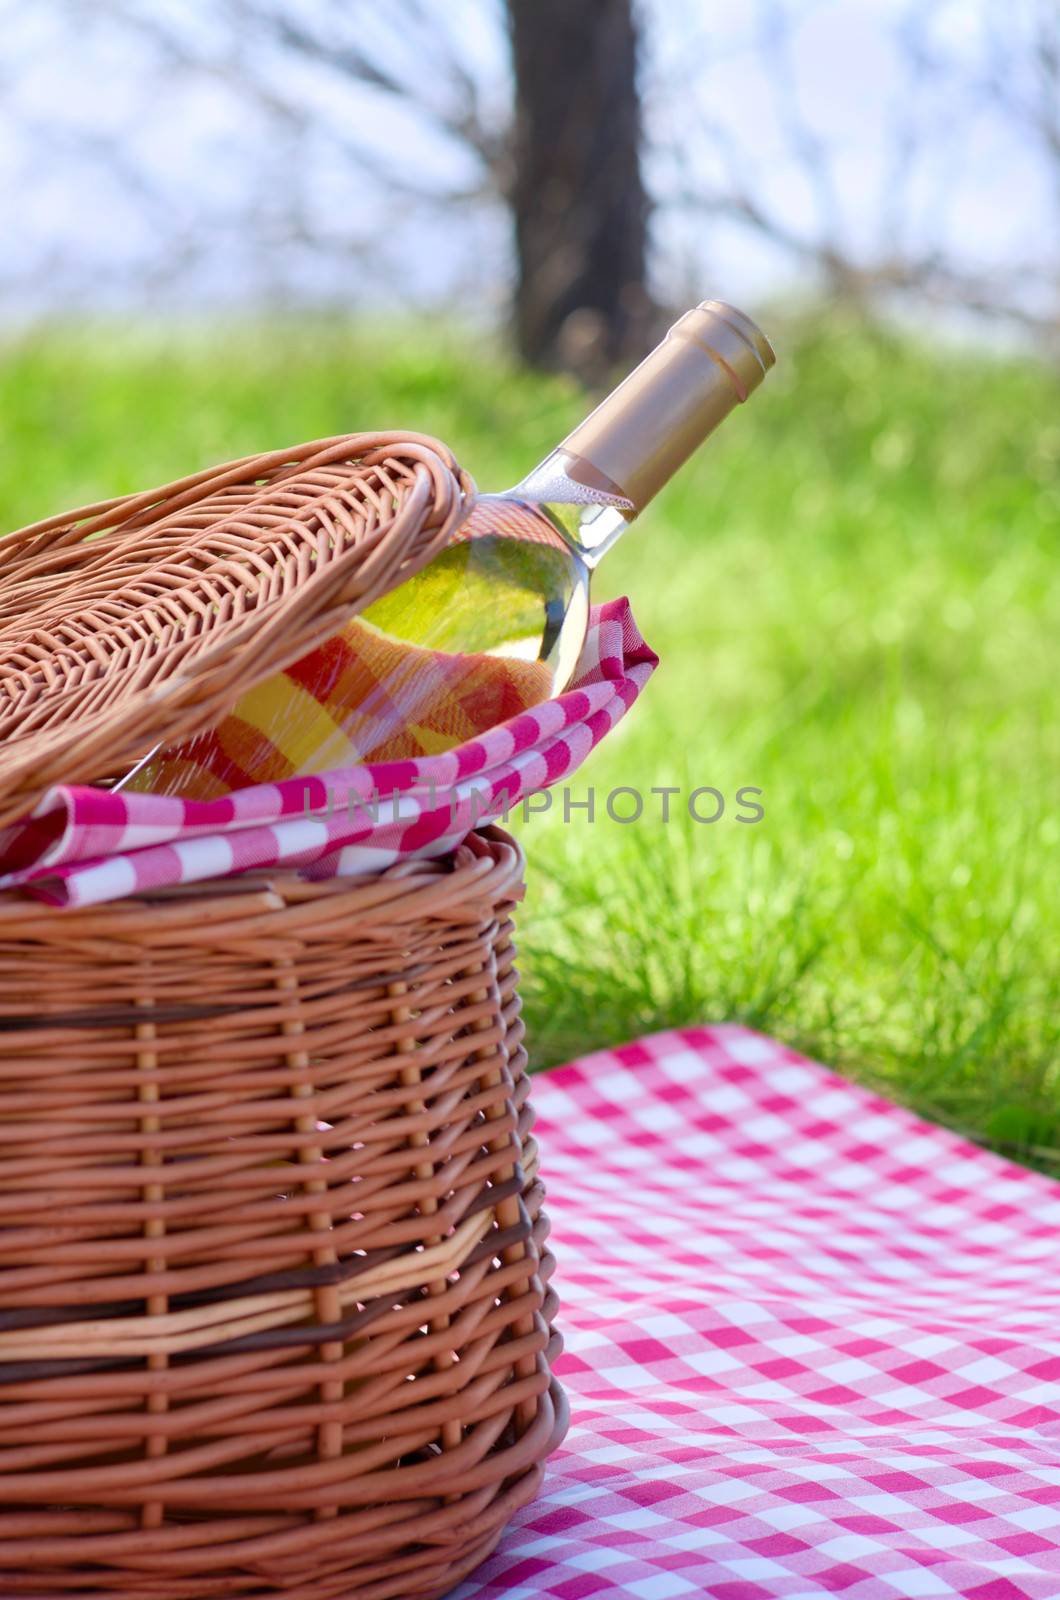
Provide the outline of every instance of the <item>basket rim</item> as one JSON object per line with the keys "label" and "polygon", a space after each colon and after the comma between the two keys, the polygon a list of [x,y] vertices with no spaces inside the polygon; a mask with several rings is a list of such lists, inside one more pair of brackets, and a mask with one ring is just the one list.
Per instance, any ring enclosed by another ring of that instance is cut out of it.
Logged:
{"label": "basket rim", "polygon": [[285,932],[294,937],[301,926],[320,927],[320,910],[331,911],[338,938],[348,918],[372,913],[381,926],[396,927],[441,914],[451,921],[502,892],[519,893],[526,857],[519,841],[498,825],[490,824],[475,830],[446,856],[400,861],[368,876],[310,879],[293,870],[250,873],[135,894],[98,906],[59,906],[29,897],[20,889],[0,891],[0,948],[18,941],[68,943],[71,939],[100,938],[133,945],[162,944],[209,946],[249,929],[264,915],[275,914],[269,949],[278,949]]}

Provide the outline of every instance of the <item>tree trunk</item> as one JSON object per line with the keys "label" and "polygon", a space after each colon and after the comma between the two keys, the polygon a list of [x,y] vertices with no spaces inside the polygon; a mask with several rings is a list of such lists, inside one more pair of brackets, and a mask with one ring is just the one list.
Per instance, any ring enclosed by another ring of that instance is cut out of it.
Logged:
{"label": "tree trunk", "polygon": [[636,75],[638,41],[632,0],[506,0],[516,87],[513,175],[511,189],[518,271],[514,311],[519,353],[533,365],[571,368],[591,382],[603,377],[610,368],[643,353],[651,322],[651,305],[645,282],[647,202],[640,165],[641,114]]}

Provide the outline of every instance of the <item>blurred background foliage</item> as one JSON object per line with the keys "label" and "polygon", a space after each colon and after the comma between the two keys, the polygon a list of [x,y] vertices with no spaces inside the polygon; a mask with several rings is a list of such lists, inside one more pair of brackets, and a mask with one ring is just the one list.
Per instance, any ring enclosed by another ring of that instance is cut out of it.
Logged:
{"label": "blurred background foliage", "polygon": [[[513,481],[579,417],[590,390],[639,353],[676,307],[714,293],[762,317],[781,358],[767,385],[667,491],[601,570],[602,593],[628,592],[663,665],[638,708],[577,777],[575,799],[597,789],[597,821],[551,814],[522,828],[533,862],[522,928],[530,1034],[540,1065],[651,1028],[724,1017],[746,1019],[1021,1159],[1057,1164],[1058,732],[1060,449],[1060,15],[1051,4],[756,2],[394,0],[385,8],[343,0],[42,2],[31,9],[2,6],[5,110],[0,156],[9,216],[0,282],[0,506],[4,525],[174,476],[213,460],[358,427],[406,426],[442,435],[487,488]],[[717,824],[610,821],[600,808],[610,786],[714,785],[730,802]],[[752,828],[733,821],[737,788],[761,788],[766,818]]]}

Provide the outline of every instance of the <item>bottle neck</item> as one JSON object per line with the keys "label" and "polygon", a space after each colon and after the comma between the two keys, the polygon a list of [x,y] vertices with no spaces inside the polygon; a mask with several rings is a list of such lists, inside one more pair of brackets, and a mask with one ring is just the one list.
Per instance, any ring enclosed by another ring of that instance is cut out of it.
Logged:
{"label": "bottle neck", "polygon": [[543,507],[590,567],[595,566],[636,516],[721,421],[759,385],[775,359],[769,343],[753,323],[733,308],[716,301],[705,301],[681,317],[644,361],[510,493],[512,497]]}
{"label": "bottle neck", "polygon": [[588,463],[559,447],[539,464],[505,496],[538,506],[573,546],[587,567],[592,569],[614,545],[637,515],[636,507],[616,487],[595,475]]}
{"label": "bottle neck", "polygon": [[594,487],[603,488],[630,501],[638,514],[706,438],[760,383],[775,360],[771,347],[754,324],[731,306],[707,300],[683,315],[635,370],[562,442],[559,449],[578,464],[572,475]]}

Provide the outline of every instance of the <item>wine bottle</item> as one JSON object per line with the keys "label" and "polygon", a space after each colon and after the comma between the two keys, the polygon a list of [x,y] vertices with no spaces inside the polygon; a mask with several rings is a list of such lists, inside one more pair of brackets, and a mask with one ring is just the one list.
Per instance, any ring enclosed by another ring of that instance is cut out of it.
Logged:
{"label": "wine bottle", "polygon": [[417,574],[378,600],[333,639],[242,696],[216,728],[147,757],[123,782],[133,789],[209,800],[242,786],[324,771],[365,760],[399,759],[442,752],[562,690],[572,676],[585,637],[591,572],[644,507],[713,429],[756,388],[776,359],[766,338],[746,316],[721,302],[707,300],[681,317],[639,367],[515,487],[500,494],[479,495],[447,547]]}

